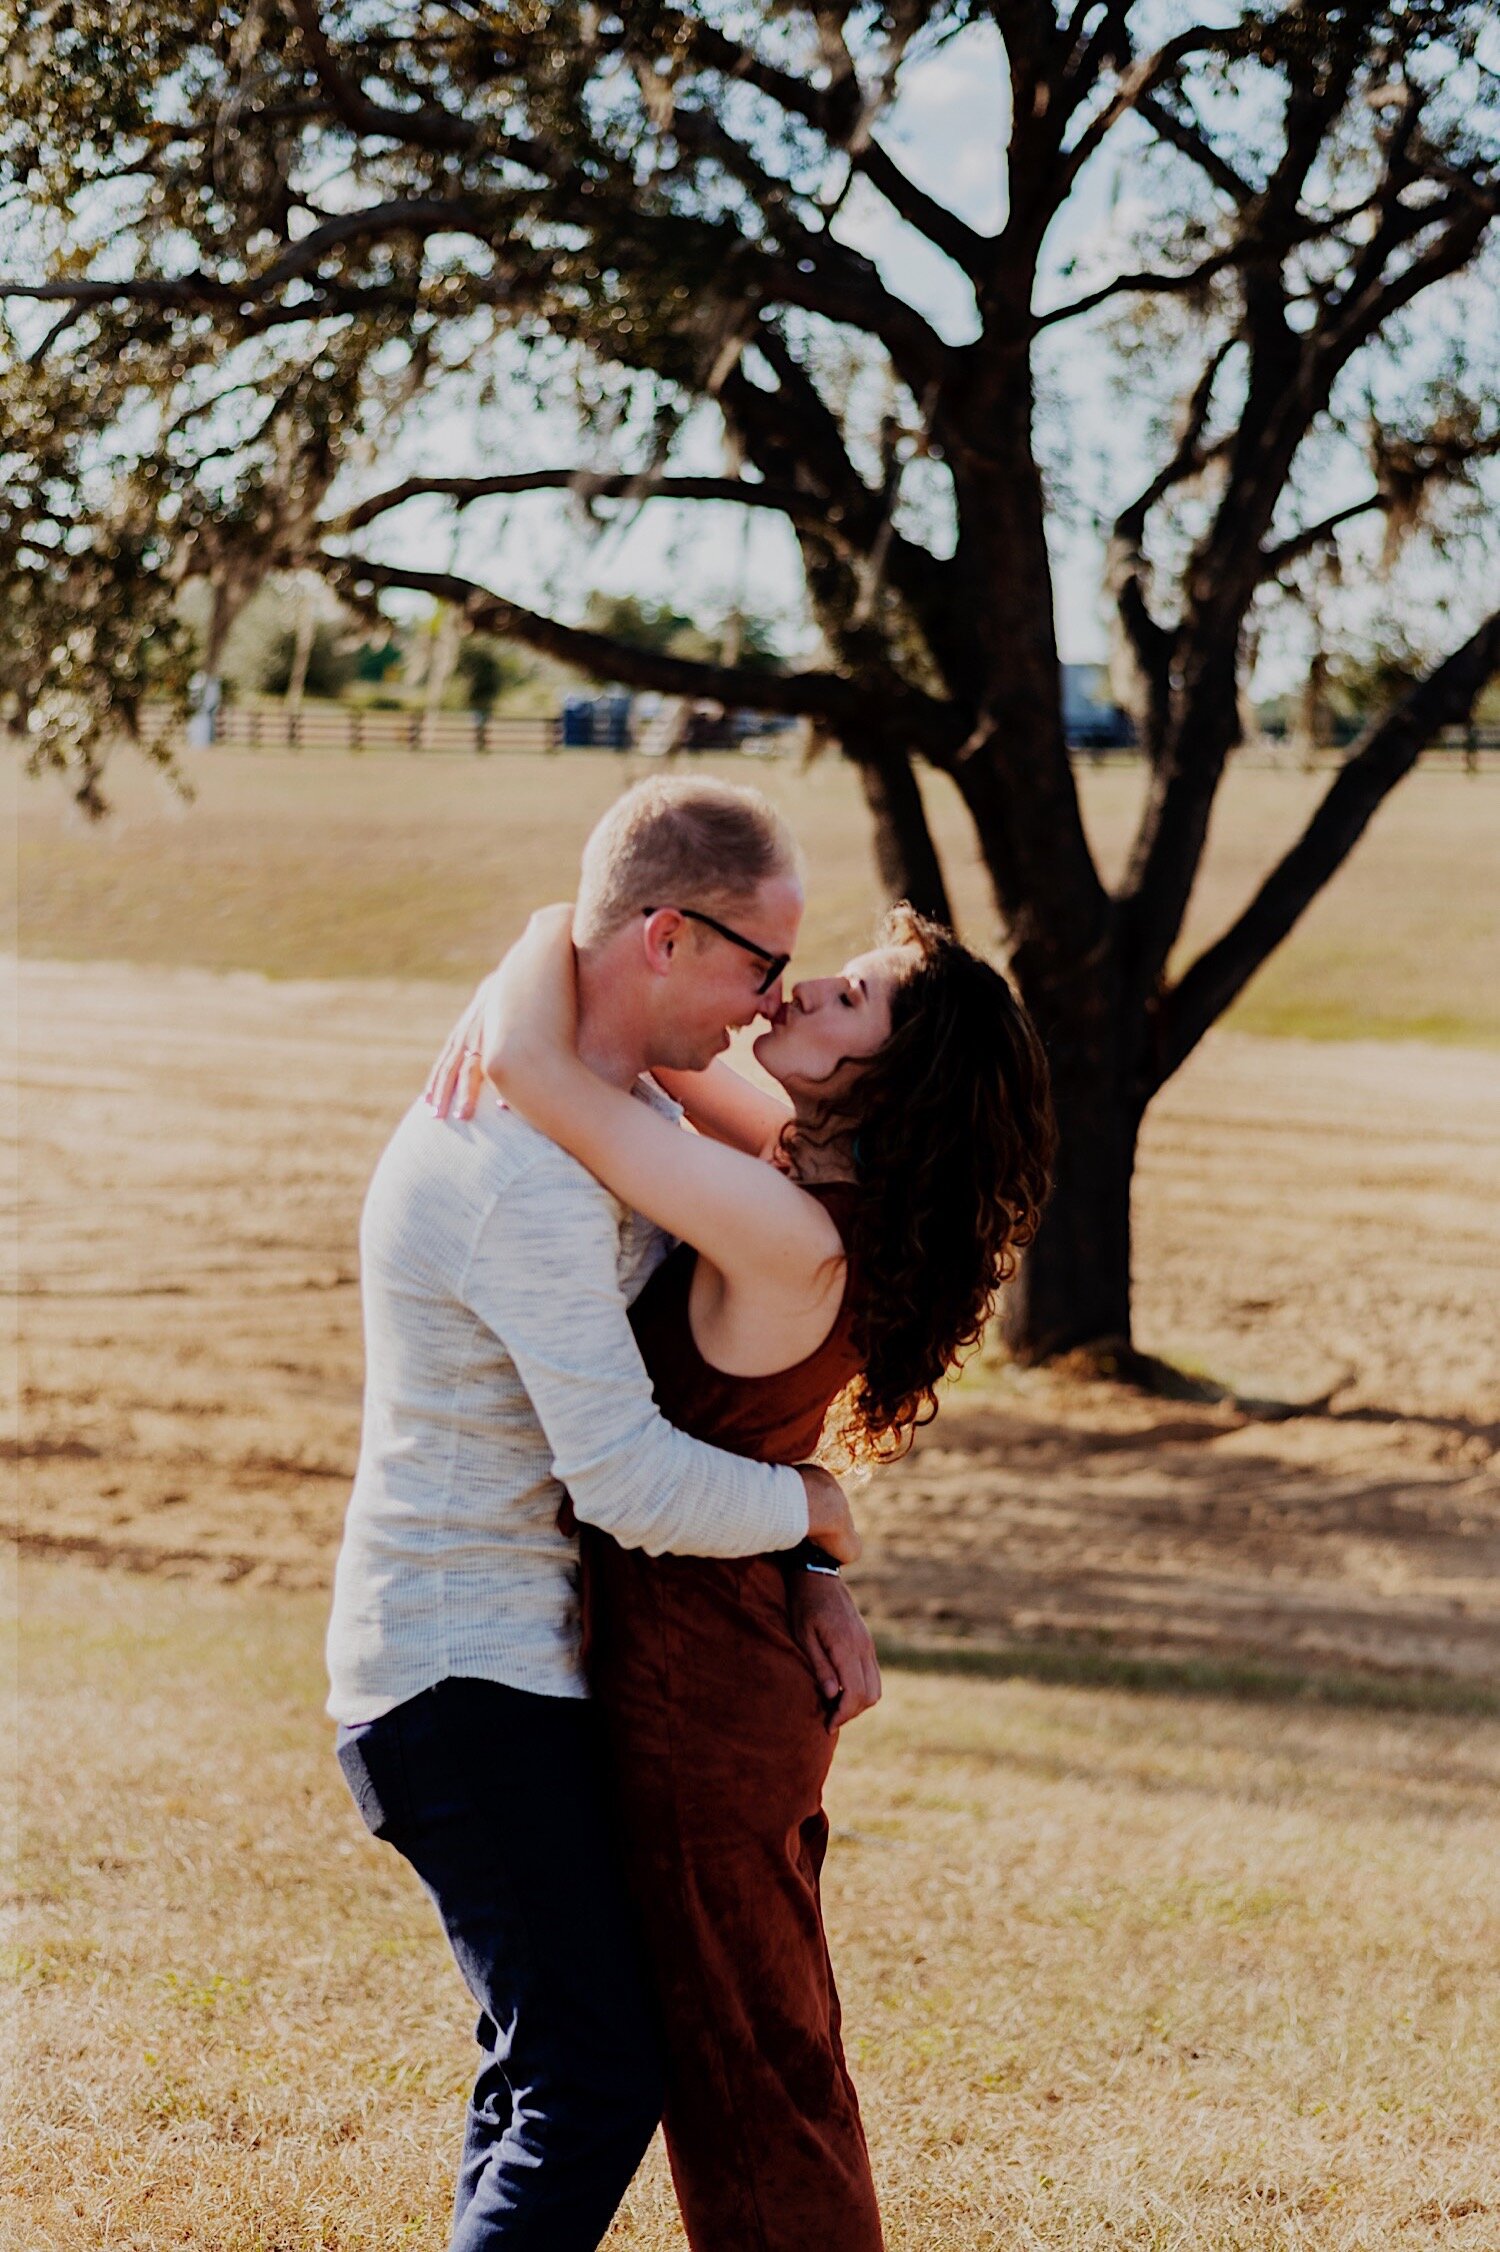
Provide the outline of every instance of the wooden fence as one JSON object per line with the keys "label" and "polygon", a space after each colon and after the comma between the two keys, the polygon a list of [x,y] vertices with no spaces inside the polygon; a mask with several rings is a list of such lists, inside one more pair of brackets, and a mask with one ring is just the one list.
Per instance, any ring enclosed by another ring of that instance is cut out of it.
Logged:
{"label": "wooden fence", "polygon": [[[216,718],[215,745],[247,752],[360,753],[551,754],[565,747],[562,713],[489,717],[453,711],[390,711],[312,700],[294,712],[278,704],[222,706]],[[1477,725],[1444,730],[1423,753],[1426,764],[1492,771],[1500,757],[1500,726]],[[1285,739],[1247,743],[1235,757],[1238,765],[1290,769],[1336,767],[1347,753],[1342,746],[1322,746],[1312,758]],[[757,736],[744,743],[726,729],[695,743],[695,749],[785,751],[797,740],[793,734]],[[1133,763],[1137,752],[1124,746],[1107,750],[1079,749],[1074,755],[1089,764]],[[169,728],[179,748],[184,747],[181,733]]]}
{"label": "wooden fence", "polygon": [[372,710],[350,705],[309,701],[296,712],[277,706],[227,705],[218,712],[214,739],[218,747],[258,752],[284,751],[353,753],[391,752],[504,753],[550,753],[562,747],[561,714],[492,717],[449,711],[439,712]]}

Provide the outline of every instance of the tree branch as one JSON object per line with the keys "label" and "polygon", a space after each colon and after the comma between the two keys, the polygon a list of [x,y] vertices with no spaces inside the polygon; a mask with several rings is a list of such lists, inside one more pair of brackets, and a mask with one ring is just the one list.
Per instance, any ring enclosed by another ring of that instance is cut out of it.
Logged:
{"label": "tree branch", "polygon": [[450,498],[462,509],[482,499],[545,490],[568,490],[587,499],[666,499],[681,502],[726,502],[773,512],[837,538],[839,510],[805,491],[732,477],[678,476],[556,468],[515,472],[483,477],[412,477],[361,502],[323,527],[326,532],[341,535],[359,530],[378,517],[418,497]]}
{"label": "tree branch", "polygon": [[315,271],[326,253],[350,244],[377,241],[394,234],[465,233],[485,242],[504,209],[494,197],[463,196],[405,198],[342,215],[310,231],[258,273],[231,283],[200,270],[169,280],[119,278],[35,283],[0,277],[0,296],[88,304],[134,302],[165,308],[249,307]]}
{"label": "tree branch", "polygon": [[1223,339],[1205,364],[1185,404],[1172,455],[1139,496],[1117,519],[1115,533],[1139,537],[1148,515],[1172,487],[1199,471],[1208,459],[1202,446],[1217,379],[1237,339],[1232,336]]}
{"label": "tree branch", "polygon": [[1205,174],[1207,178],[1238,206],[1250,203],[1254,189],[1214,147],[1196,119],[1186,119],[1170,108],[1157,94],[1149,93],[1139,98],[1137,110],[1154,128],[1160,137],[1192,160]]}
{"label": "tree branch", "polygon": [[1187,272],[1175,274],[1132,273],[1120,275],[1079,299],[1034,316],[1033,326],[1036,332],[1089,312],[1115,295],[1126,293],[1182,294],[1191,292],[1237,261],[1241,253],[1237,246],[1218,251]]}
{"label": "tree branch", "polygon": [[873,260],[837,241],[828,231],[809,231],[791,209],[786,183],[765,170],[758,158],[705,108],[684,104],[675,111],[673,130],[682,145],[717,160],[750,194],[764,217],[769,240],[741,251],[740,270],[759,298],[787,303],[863,329],[881,339],[904,381],[919,391],[943,369],[948,353],[939,334],[911,304],[887,288]]}
{"label": "tree branch", "polygon": [[1351,286],[1322,342],[1336,371],[1397,312],[1437,281],[1461,270],[1474,256],[1489,227],[1500,213],[1500,188],[1471,189],[1463,196],[1406,215],[1413,221],[1391,247],[1444,217],[1452,221],[1436,242],[1412,258],[1399,273],[1382,281],[1374,275],[1361,287]]}
{"label": "tree branch", "polygon": [[[1184,406],[1172,455],[1139,495],[1116,519],[1106,554],[1106,584],[1115,601],[1121,628],[1146,692],[1146,710],[1136,716],[1159,724],[1164,717],[1170,692],[1171,635],[1152,614],[1146,592],[1145,526],[1150,513],[1172,487],[1203,468],[1206,458],[1203,442],[1218,376],[1235,342],[1232,336],[1222,341],[1206,362]],[[1142,738],[1150,745],[1153,728],[1142,726]]]}
{"label": "tree branch", "polygon": [[1291,563],[1310,553],[1325,542],[1343,524],[1365,514],[1388,506],[1386,496],[1379,492],[1374,492],[1357,501],[1346,505],[1262,551],[1262,578],[1271,578]]}
{"label": "tree branch", "polygon": [[1110,0],[1095,28],[1084,38],[1084,24],[1092,11],[1095,0],[1077,0],[1062,33],[1062,48],[1067,57],[1062,76],[1071,98],[1071,108],[1093,88],[1106,61],[1124,68],[1130,57],[1128,20],[1133,0]]}
{"label": "tree branch", "polygon": [[718,400],[727,425],[771,488],[787,486],[794,475],[804,478],[826,517],[805,528],[813,537],[867,555],[884,535],[884,574],[916,615],[929,639],[941,639],[942,622],[951,607],[951,567],[889,524],[882,494],[866,485],[849,456],[839,424],[812,378],[774,327],[761,327],[756,344],[778,380],[775,392],[762,389],[736,367],[723,384]]}
{"label": "tree branch", "polygon": [[1216,51],[1227,55],[1240,52],[1248,43],[1249,31],[1246,26],[1232,26],[1222,30],[1197,25],[1178,34],[1122,71],[1114,92],[1065,155],[1067,179],[1071,183],[1123,116],[1134,110],[1172,76],[1179,64],[1195,54]]}
{"label": "tree branch", "polygon": [[138,303],[166,308],[198,308],[208,304],[220,304],[241,294],[201,272],[171,281],[118,279],[36,282],[0,275],[0,299],[66,303],[82,308],[97,304]]}
{"label": "tree branch", "polygon": [[52,324],[38,343],[28,355],[26,364],[30,367],[40,367],[48,357],[53,347],[83,316],[87,308],[75,302],[66,305],[62,313]]}
{"label": "tree branch", "polygon": [[976,279],[984,272],[991,249],[991,241],[915,184],[898,166],[882,146],[871,138],[850,157],[855,169],[864,176],[898,215],[959,266],[970,279]]}
{"label": "tree branch", "polygon": [[1264,881],[1254,899],[1230,928],[1191,965],[1164,998],[1159,1020],[1155,1083],[1158,1087],[1174,1072],[1294,926],[1308,905],[1347,857],[1384,799],[1415,763],[1424,747],[1441,728],[1464,720],[1486,683],[1500,670],[1500,611],[1495,611],[1460,649],[1417,685],[1359,739],[1302,834]]}
{"label": "tree branch", "polygon": [[845,149],[854,170],[865,176],[902,219],[914,227],[973,278],[981,271],[988,248],[987,239],[911,180],[866,129],[862,140],[859,132],[865,121],[865,104],[856,78],[850,70],[839,71],[827,87],[817,87],[759,58],[713,26],[691,19],[691,29],[684,32],[691,50],[701,65],[753,86],[789,113],[826,134],[832,144]]}
{"label": "tree branch", "polygon": [[753,86],[788,113],[838,139],[854,128],[862,106],[857,82],[847,77],[828,89],[818,87],[766,61],[707,22],[695,11],[683,11],[678,18],[678,29],[685,48],[700,64],[726,77]]}
{"label": "tree branch", "polygon": [[882,342],[901,380],[920,398],[930,385],[943,379],[955,359],[954,351],[916,308],[887,289],[873,262],[836,244],[827,236],[808,237],[808,255],[802,259],[761,255],[746,271],[758,273],[763,300],[793,306],[864,331]]}
{"label": "tree branch", "polygon": [[[1264,185],[1239,213],[1243,304],[1238,333],[1249,358],[1245,394],[1236,427],[1226,442],[1227,473],[1214,517],[1194,547],[1182,576],[1183,597],[1173,665],[1183,687],[1172,711],[1172,742],[1164,750],[1141,823],[1125,885],[1144,988],[1153,991],[1177,936],[1201,853],[1212,800],[1237,724],[1230,686],[1239,627],[1259,579],[1260,546],[1302,438],[1328,394],[1336,367],[1289,322],[1286,258],[1293,247],[1327,226],[1302,212],[1302,193],[1348,94],[1362,52],[1358,11],[1317,18],[1319,29],[1300,30],[1289,17],[1271,45],[1284,71],[1286,95],[1283,143]],[[1238,52],[1252,51],[1269,36],[1252,15],[1239,25]]]}
{"label": "tree branch", "polygon": [[1412,207],[1401,200],[1407,189],[1423,182],[1422,170],[1412,164],[1410,152],[1425,97],[1408,82],[1403,89],[1397,124],[1387,139],[1380,178],[1367,201],[1379,217],[1356,259],[1345,300],[1355,298],[1381,277],[1394,250],[1432,217],[1444,215],[1431,205]]}
{"label": "tree branch", "polygon": [[324,255],[352,243],[363,244],[397,234],[463,233],[488,243],[497,222],[505,218],[503,203],[492,195],[406,197],[339,216],[310,231],[243,286],[228,285],[228,294],[244,298],[273,295],[285,284],[316,270]]}
{"label": "tree branch", "polygon": [[[1353,355],[1400,309],[1472,260],[1500,201],[1497,191],[1470,183],[1437,206],[1406,208],[1385,233],[1386,251],[1442,219],[1442,233],[1394,276],[1371,276],[1364,287],[1329,305],[1318,325],[1304,335],[1290,329],[1284,281],[1277,266],[1246,263],[1246,309],[1240,332],[1250,354],[1245,403],[1228,449],[1229,468],[1213,523],[1199,540],[1183,579],[1186,596],[1175,661],[1185,681],[1209,685],[1209,699],[1221,715],[1226,708],[1217,674],[1256,588],[1267,577],[1264,548],[1271,517],[1306,433]],[[1201,833],[1221,760],[1234,736],[1193,708],[1196,690],[1174,718],[1176,775],[1149,800],[1127,882],[1132,894],[1154,893],[1160,905],[1150,946],[1160,970],[1177,933],[1167,906],[1185,899],[1195,861],[1181,860],[1175,882],[1161,883],[1166,860],[1176,860]],[[1303,237],[1299,198],[1333,99],[1337,73],[1296,104],[1295,129],[1264,197],[1262,219],[1275,222],[1274,242],[1285,244]]]}
{"label": "tree branch", "polygon": [[952,928],[955,921],[936,846],[928,823],[919,785],[908,754],[900,742],[870,734],[848,745],[848,755],[856,767],[874,827],[877,864],[886,893],[892,901],[906,899],[918,912]]}
{"label": "tree branch", "polygon": [[[874,700],[841,674],[811,671],[794,674],[766,674],[641,649],[530,611],[457,574],[424,571],[324,551],[301,559],[357,598],[381,587],[426,593],[457,608],[474,628],[516,639],[586,673],[635,687],[718,703],[823,720],[836,734],[879,726],[888,730],[893,716],[887,699]],[[942,706],[913,692],[908,705],[913,740],[952,729]]]}
{"label": "tree branch", "polygon": [[880,494],[865,483],[850,455],[839,422],[810,373],[793,352],[778,325],[766,323],[756,333],[755,344],[777,380],[774,392],[752,382],[739,365],[730,370],[719,390],[718,403],[735,435],[766,458],[755,462],[769,483],[787,483],[791,472],[802,471],[841,510],[845,521],[857,521],[864,511],[879,509]]}
{"label": "tree branch", "polygon": [[437,151],[460,153],[473,150],[480,137],[476,124],[433,104],[409,111],[392,108],[371,100],[340,68],[323,28],[316,0],[294,0],[295,13],[321,88],[340,120],[356,135],[374,135]]}

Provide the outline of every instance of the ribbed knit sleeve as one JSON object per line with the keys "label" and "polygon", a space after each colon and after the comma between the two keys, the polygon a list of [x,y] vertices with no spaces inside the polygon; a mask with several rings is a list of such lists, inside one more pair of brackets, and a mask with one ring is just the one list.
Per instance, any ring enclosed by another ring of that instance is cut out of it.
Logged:
{"label": "ribbed knit sleeve", "polygon": [[541,1161],[494,1202],[477,1233],[458,1293],[505,1347],[525,1388],[551,1451],[553,1474],[568,1491],[578,1518],[605,1529],[622,1544],[648,1551],[734,1557],[790,1548],[807,1533],[805,1490],[796,1472],[748,1460],[691,1439],[662,1419],[631,1329],[619,1272],[618,1207],[576,1164]]}

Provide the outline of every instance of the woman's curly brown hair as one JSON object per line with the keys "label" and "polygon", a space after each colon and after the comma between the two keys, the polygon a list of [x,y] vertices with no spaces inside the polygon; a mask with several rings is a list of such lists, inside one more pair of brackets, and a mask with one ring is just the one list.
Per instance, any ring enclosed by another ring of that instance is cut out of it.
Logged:
{"label": "woman's curly brown hair", "polygon": [[876,943],[916,948],[918,958],[893,991],[891,1036],[854,1078],[833,1114],[812,1124],[812,1140],[848,1137],[859,1191],[849,1241],[854,1343],[862,1369],[840,1409],[836,1443],[854,1459],[889,1460],[905,1451],[916,1428],[937,1413],[936,1386],[978,1343],[994,1309],[996,1295],[1036,1232],[1050,1184],[1056,1137],[1046,1059],[1035,1028],[1006,979],[941,926],[902,904],[885,916]]}

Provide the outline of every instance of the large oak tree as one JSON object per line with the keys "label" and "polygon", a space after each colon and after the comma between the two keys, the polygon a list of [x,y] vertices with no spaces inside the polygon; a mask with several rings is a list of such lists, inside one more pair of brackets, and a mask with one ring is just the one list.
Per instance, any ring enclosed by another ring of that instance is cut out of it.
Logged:
{"label": "large oak tree", "polygon": [[[1500,661],[1500,609],[1476,604],[1469,632],[1370,721],[1306,826],[1229,928],[1185,967],[1175,959],[1266,601],[1381,519],[1393,538],[1473,481],[1498,444],[1490,363],[1468,345],[1499,205],[1493,25],[1481,0],[1205,6],[1109,0],[895,0],[895,5],[539,5],[536,1],[48,0],[12,14],[0,165],[14,232],[0,520],[6,674],[42,759],[73,764],[84,800],[97,800],[101,743],[187,672],[179,585],[196,574],[213,586],[208,664],[244,597],[269,569],[316,567],[355,601],[413,588],[459,605],[472,623],[627,683],[807,716],[859,767],[889,888],[946,917],[949,899],[916,779],[922,762],[951,778],[974,824],[1012,966],[1051,1051],[1062,1136],[1056,1200],[1006,1315],[1012,1344],[1026,1356],[1130,1337],[1130,1186],[1139,1124],[1151,1099],[1298,919],[1438,726],[1461,719]],[[817,663],[768,675],[617,644],[471,578],[403,561],[402,508],[568,489],[596,516],[671,500],[769,512],[791,527],[822,646]],[[1063,732],[1037,389],[1048,352],[1123,316],[1145,387],[1175,393],[1176,413],[1107,530],[1107,588],[1149,782],[1124,877],[1107,886],[1088,847]],[[379,479],[373,444],[445,383],[566,368],[614,403],[578,459],[486,461],[467,477]],[[917,181],[892,122],[903,82],[942,42],[984,24],[999,38],[1010,92],[994,119],[1008,185],[1002,222],[987,232]],[[968,331],[957,342],[856,245],[853,209],[921,238],[963,285]],[[1071,296],[1054,248],[1101,167],[1126,167],[1145,246],[1103,225],[1076,246]],[[723,427],[726,469],[685,457],[708,415]]]}

